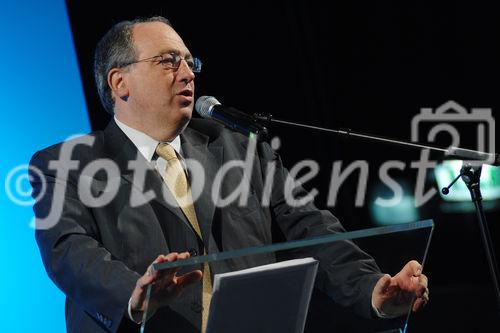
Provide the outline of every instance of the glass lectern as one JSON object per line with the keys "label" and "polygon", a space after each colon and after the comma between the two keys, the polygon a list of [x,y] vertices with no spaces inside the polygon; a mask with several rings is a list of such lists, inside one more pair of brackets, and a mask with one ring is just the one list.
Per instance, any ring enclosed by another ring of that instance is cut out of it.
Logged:
{"label": "glass lectern", "polygon": [[[373,272],[372,261],[344,250],[345,246],[356,246],[373,258],[381,272],[394,276],[412,259],[424,264],[426,259],[434,225],[432,219],[417,222],[365,229],[320,236],[306,239],[296,239],[267,245],[227,250],[223,252],[194,256],[186,260],[157,264],[153,268],[160,271],[179,267],[179,274],[203,268],[208,262],[212,274],[211,281],[219,280],[217,275],[226,276],[228,272],[235,272],[252,267],[277,263],[285,263],[296,258],[311,258],[319,262],[311,297],[305,297],[303,302],[308,302],[304,327],[297,325],[299,313],[290,310],[280,311],[295,301],[288,298],[299,294],[305,285],[303,280],[280,276],[281,281],[274,280],[272,275],[263,279],[253,277],[238,284],[240,287],[230,291],[231,312],[219,306],[214,309],[213,302],[209,308],[207,333],[248,332],[271,332],[269,327],[273,326],[272,332],[276,333],[276,323],[285,333],[316,332],[410,332],[412,315],[411,306],[405,306],[398,316],[377,313],[368,307],[367,291],[371,290],[374,279],[369,277],[381,276]],[[153,312],[149,304],[151,295],[155,293],[155,285],[148,287],[145,310],[140,332],[172,332],[171,327],[159,328],[153,325],[154,317],[163,314]],[[345,285],[338,285],[338,281],[331,281],[330,277],[346,268],[342,265],[351,265],[360,271],[341,278]],[[200,317],[203,310],[200,298],[193,298],[191,310]],[[179,296],[179,299],[193,297],[188,291]],[[261,315],[263,307],[267,308],[270,315]],[[192,290],[201,290],[201,280],[197,288],[193,285]],[[247,310],[239,312],[240,307]],[[225,301],[218,299],[218,304]],[[272,285],[272,289],[266,288]]]}

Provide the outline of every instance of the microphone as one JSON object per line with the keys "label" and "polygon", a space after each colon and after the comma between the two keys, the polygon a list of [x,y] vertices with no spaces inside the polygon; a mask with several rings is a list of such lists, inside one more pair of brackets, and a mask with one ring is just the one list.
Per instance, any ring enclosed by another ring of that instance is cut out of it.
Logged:
{"label": "microphone", "polygon": [[232,107],[223,106],[214,96],[200,96],[195,103],[195,109],[201,117],[214,120],[233,130],[243,134],[246,136],[259,136],[267,137],[267,128],[258,123],[253,117]]}

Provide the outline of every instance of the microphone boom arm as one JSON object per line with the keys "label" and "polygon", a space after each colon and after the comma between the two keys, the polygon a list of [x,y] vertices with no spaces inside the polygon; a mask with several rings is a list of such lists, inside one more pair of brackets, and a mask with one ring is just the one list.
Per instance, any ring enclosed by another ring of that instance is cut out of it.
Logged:
{"label": "microphone boom arm", "polygon": [[421,149],[429,149],[429,150],[441,153],[448,159],[475,161],[485,164],[489,164],[495,166],[500,166],[500,155],[496,154],[477,151],[455,147],[444,148],[435,146],[400,140],[358,132],[348,129],[332,129],[293,122],[274,118],[271,114],[255,113],[252,117],[258,122],[263,122],[276,123],[319,131],[343,136],[351,138],[363,139],[369,141],[374,141],[411,148]]}

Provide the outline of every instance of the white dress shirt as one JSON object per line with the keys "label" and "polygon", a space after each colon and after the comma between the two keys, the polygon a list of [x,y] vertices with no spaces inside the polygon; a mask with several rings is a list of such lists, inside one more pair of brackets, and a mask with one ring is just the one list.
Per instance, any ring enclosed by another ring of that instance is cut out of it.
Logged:
{"label": "white dress shirt", "polygon": [[[115,115],[114,119],[119,128],[120,128],[133,143],[137,148],[143,157],[150,163],[152,163],[157,170],[163,177],[164,171],[167,165],[167,161],[159,156],[155,156],[156,148],[160,142],[160,141],[154,139],[148,135],[125,124],[118,120]],[[180,137],[178,136],[169,142],[164,142],[172,146],[176,152],[185,169],[185,163],[182,157],[182,153]],[[156,157],[155,161],[152,157]]]}

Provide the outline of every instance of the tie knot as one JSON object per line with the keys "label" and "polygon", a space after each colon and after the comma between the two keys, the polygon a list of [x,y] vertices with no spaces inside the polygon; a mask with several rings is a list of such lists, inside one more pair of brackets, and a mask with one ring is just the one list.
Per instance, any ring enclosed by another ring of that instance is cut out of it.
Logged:
{"label": "tie knot", "polygon": [[168,161],[175,159],[179,159],[178,158],[175,151],[172,146],[166,143],[159,143],[156,149],[156,153],[161,157]]}

